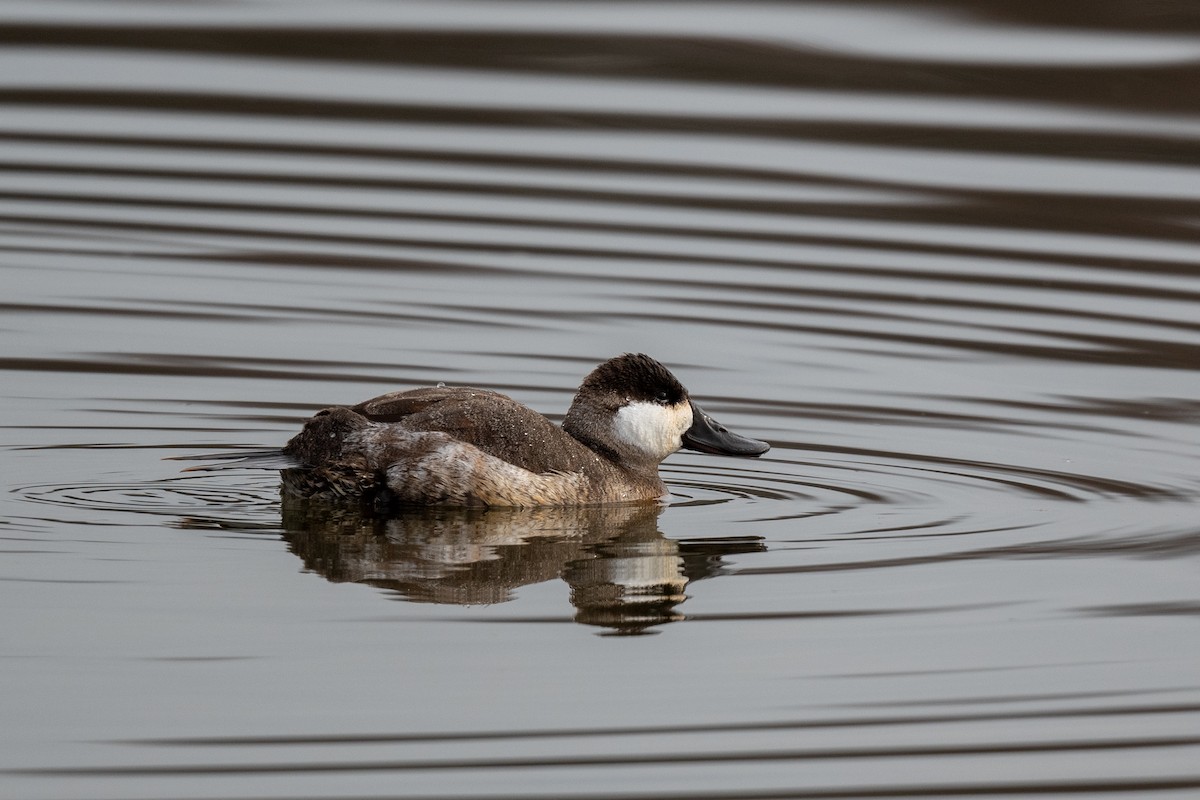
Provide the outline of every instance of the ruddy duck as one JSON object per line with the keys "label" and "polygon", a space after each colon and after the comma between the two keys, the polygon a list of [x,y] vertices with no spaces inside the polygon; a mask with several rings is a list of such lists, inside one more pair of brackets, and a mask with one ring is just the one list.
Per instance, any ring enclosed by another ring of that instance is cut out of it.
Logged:
{"label": "ruddy duck", "polygon": [[667,494],[657,470],[659,462],[682,447],[703,452],[739,456],[760,456],[770,445],[729,432],[689,400],[688,392],[663,364],[644,354],[625,354],[601,364],[584,379],[561,426],[504,395],[481,389],[442,386],[389,393],[351,407],[331,407],[316,413],[281,451],[291,467],[283,470],[284,491],[301,497],[358,498],[380,505],[559,506],[650,500]]}

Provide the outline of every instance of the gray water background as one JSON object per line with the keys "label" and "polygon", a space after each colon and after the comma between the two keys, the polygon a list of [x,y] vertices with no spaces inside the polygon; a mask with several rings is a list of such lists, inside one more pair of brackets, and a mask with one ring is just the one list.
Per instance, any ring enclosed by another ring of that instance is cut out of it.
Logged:
{"label": "gray water background", "polygon": [[[1200,10],[1192,3],[94,3],[0,2],[0,448],[0,795],[17,798],[500,798],[1195,797],[1200,790],[1200,435]],[[650,511],[439,513],[374,520],[281,508],[273,473],[185,473],[168,457],[281,445],[315,408],[433,382],[496,388],[559,420],[582,374],[623,351],[647,351],[668,364],[712,414],[774,448],[754,462],[680,452],[662,467],[673,499]]]}

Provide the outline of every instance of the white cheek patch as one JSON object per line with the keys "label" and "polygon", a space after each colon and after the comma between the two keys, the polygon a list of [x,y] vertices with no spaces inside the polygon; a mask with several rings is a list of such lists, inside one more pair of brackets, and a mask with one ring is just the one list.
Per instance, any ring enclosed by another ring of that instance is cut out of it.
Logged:
{"label": "white cheek patch", "polygon": [[622,442],[660,460],[681,448],[681,435],[693,424],[691,404],[686,402],[671,406],[645,402],[636,402],[618,409],[614,422],[614,436]]}

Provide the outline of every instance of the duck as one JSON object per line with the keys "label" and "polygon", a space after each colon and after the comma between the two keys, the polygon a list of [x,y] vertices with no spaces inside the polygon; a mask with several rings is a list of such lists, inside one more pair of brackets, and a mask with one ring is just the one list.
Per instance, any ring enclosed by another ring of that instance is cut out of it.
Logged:
{"label": "duck", "polygon": [[561,425],[503,394],[480,388],[439,386],[392,392],[354,405],[324,408],[305,422],[301,431],[266,460],[282,467],[282,492],[293,497],[366,501],[377,507],[420,506],[508,507],[573,506],[660,500],[669,494],[657,471],[661,461],[681,449],[731,456],[756,457],[768,452],[770,444],[730,432],[693,402],[684,386],[662,363],[643,353],[627,353],[601,363],[582,380]]}

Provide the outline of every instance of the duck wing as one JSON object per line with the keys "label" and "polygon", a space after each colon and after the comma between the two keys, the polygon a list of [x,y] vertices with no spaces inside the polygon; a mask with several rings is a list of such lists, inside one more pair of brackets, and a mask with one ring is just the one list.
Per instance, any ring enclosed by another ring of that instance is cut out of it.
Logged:
{"label": "duck wing", "polygon": [[456,387],[428,387],[416,389],[391,392],[360,403],[349,408],[370,421],[380,423],[392,423],[403,422],[407,419],[441,403],[453,403],[464,399],[464,393],[475,394],[486,394],[505,397],[494,392]]}
{"label": "duck wing", "polygon": [[535,473],[580,471],[584,465],[596,460],[596,455],[545,417],[503,394],[487,390],[464,387],[429,387],[386,394],[353,406],[351,410],[373,423],[395,424],[412,431],[443,432],[464,443],[470,444],[497,458]]}

